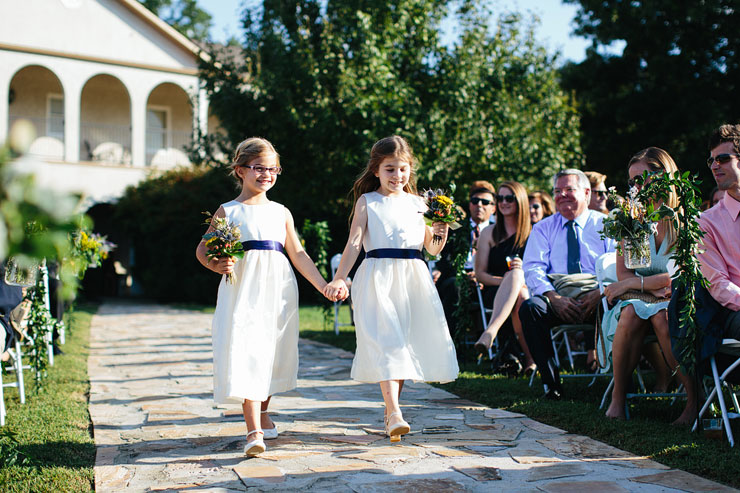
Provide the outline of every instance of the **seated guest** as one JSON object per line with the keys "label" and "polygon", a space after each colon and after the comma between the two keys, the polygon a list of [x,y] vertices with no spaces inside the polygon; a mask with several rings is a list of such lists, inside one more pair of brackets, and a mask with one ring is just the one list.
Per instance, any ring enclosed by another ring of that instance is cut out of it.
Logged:
{"label": "seated guest", "polygon": [[469,241],[470,247],[465,264],[465,269],[469,274],[470,279],[474,282],[474,271],[473,258],[480,231],[495,221],[494,215],[495,209],[494,186],[487,181],[479,180],[472,184],[469,196],[468,210],[470,214],[470,229],[462,228],[456,231],[450,231],[448,240],[433,271],[433,276],[450,330],[453,331],[455,326],[452,316],[455,310],[458,299],[458,293],[455,280],[456,276],[454,265],[455,246],[454,235],[463,234],[469,231],[470,236]]}
{"label": "seated guest", "polygon": [[[705,332],[701,355],[697,355],[698,361],[715,353],[723,338],[740,339],[740,244],[738,240],[740,236],[740,150],[740,125],[721,125],[711,136],[709,142],[710,155],[707,163],[720,190],[725,192],[724,197],[713,207],[702,213],[698,221],[705,234],[703,238],[703,251],[698,255],[702,273],[709,282],[708,292],[716,303],[719,316],[714,320],[721,320],[721,324],[711,336]],[[712,330],[712,326],[702,328]],[[697,308],[697,320],[700,314]],[[702,293],[696,293],[699,298]]]}
{"label": "seated guest", "polygon": [[591,197],[589,205],[589,209],[608,214],[609,211],[606,206],[608,196],[608,192],[605,185],[606,175],[593,171],[586,171],[585,174],[589,179],[591,190]]}
{"label": "seated guest", "polygon": [[[584,273],[595,275],[595,261],[604,253],[614,251],[614,242],[609,239],[602,239],[600,233],[604,214],[587,209],[590,202],[590,184],[585,174],[578,169],[565,169],[557,173],[553,179],[555,201],[557,213],[537,223],[533,228],[525,250],[523,266],[527,286],[532,297],[522,303],[519,314],[527,344],[546,388],[546,398],[557,400],[561,398],[562,390],[558,369],[555,363],[550,331],[553,325],[587,323],[594,320],[597,305],[600,301],[600,293],[597,286],[575,299],[559,295],[548,275]],[[594,341],[593,336],[587,336],[586,340],[591,360],[595,361]]]}
{"label": "seated guest", "polygon": [[488,351],[502,326],[510,319],[526,359],[525,370],[531,372],[534,368],[534,363],[525,342],[518,315],[518,310],[522,302],[530,297],[525,286],[521,260],[531,228],[528,201],[525,188],[517,182],[508,181],[501,184],[496,195],[497,206],[495,225],[486,227],[481,233],[475,258],[475,275],[478,282],[484,285],[483,295],[485,306],[493,306],[493,313],[488,326],[475,344],[475,348],[480,354]]}
{"label": "seated guest", "polygon": [[[666,268],[676,240],[676,230],[668,218],[657,224],[657,234],[650,236],[651,265],[646,268],[628,269],[625,265],[623,256],[618,253],[616,265],[618,281],[605,287],[604,293],[609,304],[616,302],[615,306],[605,314],[602,326],[606,348],[607,362],[611,351],[614,380],[611,404],[606,412],[607,417],[624,419],[626,394],[632,375],[642,355],[644,338],[652,328],[657,338],[662,353],[649,353],[645,354],[657,372],[656,391],[665,392],[669,384],[670,370],[679,367],[672,351],[668,322],[667,309],[671,291],[671,277]],[[631,181],[646,171],[650,173],[677,172],[677,166],[667,151],[651,146],[635,155],[629,160],[628,173]],[[675,423],[685,423],[687,419],[693,419],[696,404],[693,392],[686,392],[689,396],[684,413]],[[648,292],[656,297],[656,301],[648,302],[637,299],[617,300],[628,291]],[[674,190],[664,203],[674,209],[678,206],[678,197]],[[692,383],[685,374],[678,372],[679,378],[687,390],[692,388]],[[653,204],[656,210],[660,207],[661,202]]]}
{"label": "seated guest", "polygon": [[720,201],[721,201],[725,194],[725,190],[718,189],[720,188],[716,186],[712,189],[710,196],[710,203],[709,207],[713,207]]}
{"label": "seated guest", "polygon": [[536,191],[528,195],[530,218],[532,226],[546,217],[551,216],[555,211],[555,207],[553,199],[547,192],[541,191]]}

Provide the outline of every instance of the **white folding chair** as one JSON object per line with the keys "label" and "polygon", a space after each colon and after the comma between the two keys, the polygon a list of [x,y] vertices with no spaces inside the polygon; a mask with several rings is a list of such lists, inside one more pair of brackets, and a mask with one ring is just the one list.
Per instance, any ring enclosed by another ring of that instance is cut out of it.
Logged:
{"label": "white folding chair", "polygon": [[[727,376],[740,365],[740,341],[733,339],[723,339],[723,340],[718,352],[723,354],[730,355],[736,358],[734,362],[720,374],[717,367],[716,359],[716,355],[710,356],[710,364],[712,372],[713,387],[702,407],[693,426],[692,431],[697,430],[698,422],[710,406],[716,396],[719,403],[724,427],[730,445],[734,448],[734,439],[730,424],[730,419],[735,419],[740,417],[740,406],[736,394],[726,381]],[[729,412],[725,403],[724,392],[726,388],[729,392],[734,406],[735,412]]]}
{"label": "white folding chair", "polygon": [[[339,326],[352,326],[352,323],[343,323],[339,322],[339,309],[343,301],[336,301],[333,303],[334,317],[334,330],[336,335],[339,335]],[[331,273],[332,279],[335,274],[341,260],[341,254],[336,254],[331,258],[330,263]]]}

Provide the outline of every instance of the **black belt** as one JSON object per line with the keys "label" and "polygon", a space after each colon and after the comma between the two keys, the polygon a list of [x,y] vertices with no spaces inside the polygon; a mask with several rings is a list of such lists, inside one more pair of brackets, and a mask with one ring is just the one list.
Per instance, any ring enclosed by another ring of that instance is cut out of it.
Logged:
{"label": "black belt", "polygon": [[251,240],[242,242],[243,247],[244,251],[253,250],[274,250],[286,255],[285,249],[281,243],[277,241],[269,240]]}
{"label": "black belt", "polygon": [[420,250],[412,249],[384,248],[372,250],[366,253],[366,258],[384,258],[407,259],[418,259],[423,260],[423,256]]}

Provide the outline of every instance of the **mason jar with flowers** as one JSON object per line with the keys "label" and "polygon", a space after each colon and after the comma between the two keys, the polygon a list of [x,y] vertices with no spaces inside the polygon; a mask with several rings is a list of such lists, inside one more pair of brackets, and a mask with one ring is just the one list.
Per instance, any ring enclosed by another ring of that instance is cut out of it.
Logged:
{"label": "mason jar with flowers", "polygon": [[618,241],[617,249],[624,258],[625,267],[629,269],[645,268],[651,266],[651,258],[649,236],[657,233],[657,223],[651,220],[651,215],[640,199],[639,189],[635,186],[631,186],[625,200],[617,196],[615,188],[611,186],[609,193],[613,201],[618,204],[603,221],[602,237],[607,237]]}

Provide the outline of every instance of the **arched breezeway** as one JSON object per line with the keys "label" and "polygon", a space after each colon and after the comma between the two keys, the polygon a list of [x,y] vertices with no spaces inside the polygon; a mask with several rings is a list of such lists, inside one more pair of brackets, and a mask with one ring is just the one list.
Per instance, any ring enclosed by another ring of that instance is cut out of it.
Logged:
{"label": "arched breezeway", "polygon": [[146,164],[165,168],[189,164],[188,154],[192,142],[193,132],[193,113],[190,98],[186,91],[176,84],[165,82],[155,87],[150,93],[147,100],[146,133]]}
{"label": "arched breezeway", "polygon": [[82,90],[80,100],[80,160],[113,164],[132,165],[131,142],[131,103],[128,91],[124,84],[116,77],[106,74],[100,74],[92,77],[86,82]]}
{"label": "arched breezeway", "polygon": [[64,158],[64,143],[65,129],[64,106],[64,89],[58,77],[48,68],[38,65],[30,65],[22,68],[15,73],[11,80],[7,96],[8,106],[8,129],[16,120],[23,119],[30,121],[34,128],[36,137],[29,150],[31,154],[50,159],[60,160]]}

